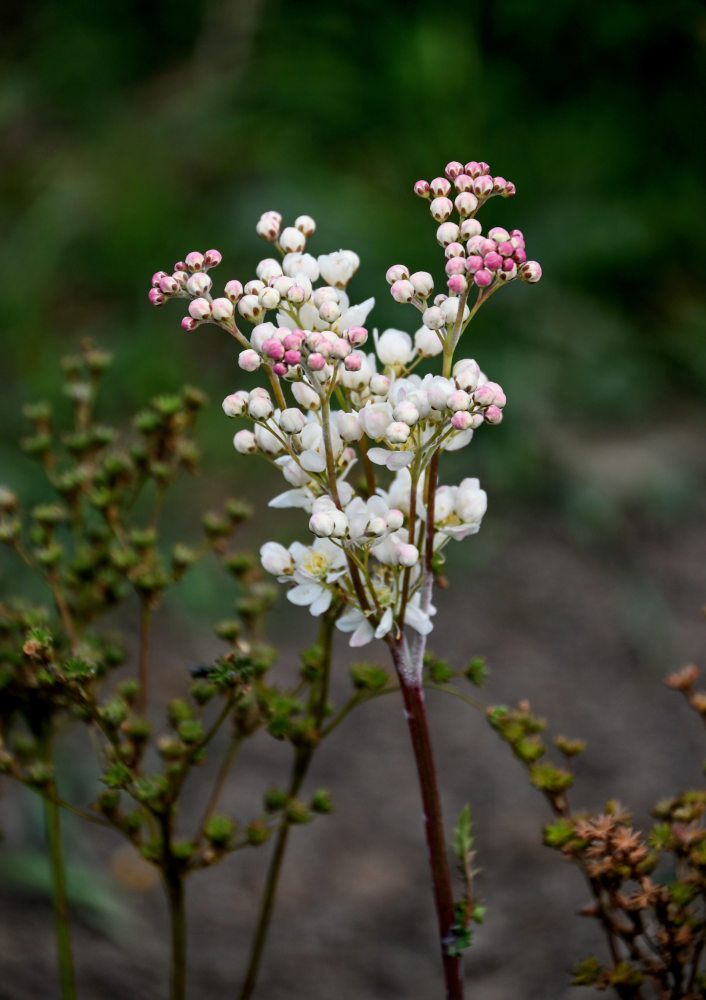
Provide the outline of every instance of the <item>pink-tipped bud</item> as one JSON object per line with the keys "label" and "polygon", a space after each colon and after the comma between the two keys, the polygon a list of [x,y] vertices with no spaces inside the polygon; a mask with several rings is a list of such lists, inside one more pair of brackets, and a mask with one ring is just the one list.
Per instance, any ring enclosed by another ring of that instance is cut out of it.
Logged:
{"label": "pink-tipped bud", "polygon": [[441,196],[433,199],[430,204],[430,213],[435,220],[439,222],[445,222],[450,216],[453,210],[453,204],[449,198]]}
{"label": "pink-tipped bud", "polygon": [[274,374],[280,376],[284,376],[287,372],[287,366],[284,362],[279,361],[272,366],[272,370]]}
{"label": "pink-tipped bud", "polygon": [[466,269],[468,274],[476,274],[483,266],[483,258],[479,255],[473,255],[469,256],[466,260]]}
{"label": "pink-tipped bud", "polygon": [[422,320],[425,327],[434,330],[440,330],[445,326],[446,322],[444,314],[438,305],[434,305],[429,308],[423,313]]}
{"label": "pink-tipped bud", "polygon": [[479,161],[479,167],[481,171],[481,174],[489,174],[490,170],[489,164],[483,161]]}
{"label": "pink-tipped bud", "polygon": [[487,198],[493,191],[493,180],[487,175],[481,175],[474,179],[474,192],[478,198]]}
{"label": "pink-tipped bud", "polygon": [[474,359],[462,359],[454,365],[453,373],[457,387],[470,392],[474,390],[478,385],[480,374],[480,369],[477,363]]}
{"label": "pink-tipped bud", "polygon": [[192,272],[201,271],[204,265],[204,256],[201,252],[193,251],[186,255],[185,262],[187,269]]}
{"label": "pink-tipped bud", "polygon": [[262,346],[262,354],[273,360],[280,360],[283,358],[285,351],[283,344],[278,339],[271,337],[265,340]]}
{"label": "pink-tipped bud", "polygon": [[473,277],[474,283],[481,288],[485,288],[491,284],[494,276],[490,271],[484,268],[482,268],[476,272]]}
{"label": "pink-tipped bud", "polygon": [[204,255],[204,266],[209,268],[214,267],[220,264],[222,260],[222,254],[216,249],[209,249]]}
{"label": "pink-tipped bud", "polygon": [[279,234],[281,225],[282,218],[280,214],[276,212],[270,211],[262,214],[256,226],[256,231],[259,236],[268,241],[272,242],[276,240]]}
{"label": "pink-tipped bud", "polygon": [[445,173],[448,178],[453,181],[463,172],[463,164],[458,161],[450,161],[445,168]]}
{"label": "pink-tipped bud", "polygon": [[503,264],[503,259],[501,255],[495,251],[491,251],[484,256],[484,267],[492,271],[500,269]]}
{"label": "pink-tipped bud", "polygon": [[313,235],[316,229],[316,224],[314,219],[308,215],[302,215],[297,217],[294,224],[296,229],[297,229],[306,237]]}
{"label": "pink-tipped bud", "polygon": [[542,278],[542,270],[540,264],[536,261],[525,261],[518,269],[519,277],[524,281],[528,283],[536,283]]}
{"label": "pink-tipped bud", "polygon": [[330,357],[335,360],[343,360],[350,355],[352,349],[347,340],[342,337],[339,337],[332,343]]}
{"label": "pink-tipped bud", "polygon": [[410,428],[408,424],[402,421],[393,421],[387,425],[385,432],[385,436],[390,443],[399,444],[406,442],[410,435]]}
{"label": "pink-tipped bud", "polygon": [[415,288],[411,281],[407,279],[400,279],[393,283],[390,290],[393,298],[397,303],[406,303],[411,301],[415,295]]}
{"label": "pink-tipped bud", "polygon": [[194,330],[199,324],[197,320],[190,316],[185,316],[181,321],[181,326],[186,332],[190,332]]}
{"label": "pink-tipped bud", "polygon": [[464,219],[461,223],[459,229],[459,236],[461,240],[468,240],[473,237],[481,234],[482,230],[480,222],[476,219]]}
{"label": "pink-tipped bud", "polygon": [[211,314],[211,304],[207,299],[199,297],[191,301],[188,308],[190,315],[195,319],[201,321],[210,318]]}
{"label": "pink-tipped bud", "polygon": [[229,395],[223,400],[222,407],[225,414],[229,417],[237,417],[241,416],[246,412],[248,404],[248,393],[242,389]]}
{"label": "pink-tipped bud", "polygon": [[500,176],[493,177],[493,192],[496,194],[503,194],[508,183],[506,179]]}
{"label": "pink-tipped bud", "polygon": [[458,214],[464,217],[470,215],[478,209],[478,198],[471,192],[462,192],[455,197],[454,204]]}
{"label": "pink-tipped bud", "polygon": [[284,356],[284,360],[287,365],[294,366],[301,362],[301,352],[295,349],[285,350]]}
{"label": "pink-tipped bud", "polygon": [[415,292],[418,297],[423,300],[429,297],[433,290],[434,285],[432,276],[429,272],[423,271],[418,271],[410,275],[410,281],[413,286]]}
{"label": "pink-tipped bud", "polygon": [[330,324],[335,322],[341,316],[341,311],[337,302],[329,301],[324,301],[319,310],[319,317],[325,322]]}
{"label": "pink-tipped bud", "polygon": [[472,415],[466,411],[459,411],[454,413],[451,422],[452,426],[457,430],[466,430],[472,425]]}
{"label": "pink-tipped bud", "polygon": [[506,404],[506,395],[499,384],[491,381],[485,384],[492,389],[494,393],[493,404],[502,409]]}
{"label": "pink-tipped bud", "polygon": [[430,184],[430,191],[433,198],[444,197],[448,196],[451,190],[451,185],[448,179],[444,177],[435,177]]}
{"label": "pink-tipped bud", "polygon": [[460,193],[465,192],[472,192],[473,188],[473,178],[468,174],[462,173],[455,179],[454,184],[456,191]]}
{"label": "pink-tipped bud", "polygon": [[368,333],[367,329],[361,326],[354,326],[345,331],[344,335],[353,348],[359,347],[365,344],[368,338]]}
{"label": "pink-tipped bud", "polygon": [[407,567],[413,567],[419,562],[419,553],[416,547],[410,543],[403,543],[398,546],[396,552],[397,558],[400,566]]}
{"label": "pink-tipped bud", "polygon": [[503,257],[510,257],[514,252],[515,248],[510,240],[506,240],[498,243],[497,250]]}
{"label": "pink-tipped bud", "polygon": [[242,454],[253,453],[257,451],[257,443],[253,432],[245,429],[237,432],[234,437],[233,442],[235,449]]}
{"label": "pink-tipped bud", "polygon": [[181,287],[180,283],[171,275],[166,275],[159,281],[159,290],[166,295],[172,295],[178,292]]}
{"label": "pink-tipped bud", "polygon": [[387,395],[391,382],[390,378],[381,374],[375,374],[371,377],[369,385],[370,390],[374,395],[381,396]]}
{"label": "pink-tipped bud", "polygon": [[152,276],[151,283],[153,287],[158,287],[162,278],[167,277],[167,273],[164,271],[156,271]]}
{"label": "pink-tipped bud", "polygon": [[473,178],[480,176],[482,172],[480,165],[477,161],[470,161],[465,164],[464,172],[469,175]]}
{"label": "pink-tipped bud", "polygon": [[466,262],[465,258],[459,256],[448,258],[445,267],[445,271],[448,276],[462,274],[466,272]]}
{"label": "pink-tipped bud", "polygon": [[361,369],[363,359],[360,353],[353,352],[344,359],[344,365],[347,371],[356,372]]}
{"label": "pink-tipped bud", "polygon": [[512,259],[506,258],[503,262],[503,267],[498,273],[498,279],[505,282],[516,279],[517,275],[517,265]]}
{"label": "pink-tipped bud", "polygon": [[229,320],[233,317],[234,311],[234,304],[227,298],[223,297],[212,300],[212,317],[217,322],[224,322]]}
{"label": "pink-tipped bud", "polygon": [[443,248],[450,243],[457,241],[459,237],[459,229],[458,224],[448,221],[441,224],[438,228],[436,234],[437,241]]}
{"label": "pink-tipped bud", "polygon": [[302,232],[294,227],[286,227],[281,233],[279,243],[285,253],[299,253],[303,251],[306,245],[306,238]]}
{"label": "pink-tipped bud", "polygon": [[476,405],[482,407],[486,407],[494,403],[495,395],[495,385],[486,383],[478,386],[473,393],[473,398]]}
{"label": "pink-tipped bud", "polygon": [[391,266],[386,273],[386,279],[389,285],[393,285],[396,281],[409,278],[409,270],[405,265],[397,264]]}
{"label": "pink-tipped bud", "polygon": [[467,289],[467,279],[461,274],[453,274],[448,280],[447,285],[451,294],[456,295],[460,295]]}
{"label": "pink-tipped bud", "polygon": [[303,287],[295,284],[288,289],[286,297],[289,302],[295,305],[299,305],[305,302],[307,298],[307,293]]}
{"label": "pink-tipped bud", "polygon": [[186,282],[186,289],[191,295],[198,296],[202,296],[209,292],[212,286],[212,280],[206,273],[197,271],[189,276]]}
{"label": "pink-tipped bud", "polygon": [[428,181],[421,179],[416,181],[413,189],[415,194],[419,197],[425,198],[429,197],[430,191],[430,186]]}
{"label": "pink-tipped bud", "polygon": [[287,433],[291,434],[300,432],[306,424],[307,420],[305,416],[299,408],[295,407],[291,407],[282,410],[279,420],[280,427]]}
{"label": "pink-tipped bud", "polygon": [[258,296],[260,303],[265,310],[269,310],[277,308],[279,306],[281,299],[279,292],[275,288],[269,287],[264,289]]}
{"label": "pink-tipped bud", "polygon": [[510,239],[510,235],[508,231],[501,227],[493,227],[488,232],[487,237],[492,240],[497,244],[511,240]]}
{"label": "pink-tipped bud", "polygon": [[237,306],[239,313],[247,320],[253,322],[259,322],[261,318],[264,314],[264,310],[259,301],[257,295],[253,294],[246,294],[238,301]]}
{"label": "pink-tipped bud", "polygon": [[309,367],[314,371],[320,371],[326,366],[326,359],[322,353],[314,352],[309,355],[308,362]]}
{"label": "pink-tipped bud", "polygon": [[298,350],[304,338],[304,332],[300,330],[288,332],[283,338],[282,343],[285,350]]}
{"label": "pink-tipped bud", "polygon": [[527,255],[526,250],[522,247],[518,247],[513,254],[513,259],[519,266],[525,263],[527,259]]}
{"label": "pink-tipped bud", "polygon": [[502,197],[510,197],[515,195],[516,191],[516,187],[514,183],[508,181],[502,193]]}
{"label": "pink-tipped bud", "polygon": [[238,364],[241,369],[248,372],[254,372],[260,367],[262,359],[258,353],[253,349],[247,349],[239,353]]}
{"label": "pink-tipped bud", "polygon": [[503,418],[502,410],[497,405],[489,405],[484,412],[484,418],[487,423],[493,425],[499,424]]}
{"label": "pink-tipped bud", "polygon": [[235,303],[239,301],[243,294],[243,287],[240,281],[234,279],[227,282],[224,290],[226,295],[230,301]]}
{"label": "pink-tipped bud", "polygon": [[453,257],[465,257],[465,250],[462,244],[458,242],[452,242],[445,249],[445,256],[447,260]]}
{"label": "pink-tipped bud", "polygon": [[166,297],[158,288],[154,288],[154,287],[149,290],[148,297],[151,304],[155,306],[162,306],[166,301]]}

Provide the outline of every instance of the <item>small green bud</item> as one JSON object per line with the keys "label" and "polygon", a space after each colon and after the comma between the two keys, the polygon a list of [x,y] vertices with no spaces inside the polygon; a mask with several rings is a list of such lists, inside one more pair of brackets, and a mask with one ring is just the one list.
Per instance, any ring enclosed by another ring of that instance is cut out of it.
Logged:
{"label": "small green bud", "polygon": [[203,515],[202,520],[203,529],[209,538],[216,539],[229,536],[231,532],[231,522],[226,518],[221,515],[214,512],[208,512]]}
{"label": "small green bud", "polygon": [[351,678],[355,687],[360,690],[368,690],[373,691],[383,689],[388,682],[388,675],[386,671],[376,664],[367,662],[360,662],[353,665],[350,669]]}
{"label": "small green bud", "polygon": [[251,518],[253,514],[253,508],[251,504],[243,500],[230,498],[226,501],[225,508],[227,516],[234,524],[238,524],[247,519]]}
{"label": "small green bud", "polygon": [[4,486],[0,486],[0,513],[12,513],[17,509],[18,503],[17,495],[12,491]]}
{"label": "small green bud", "polygon": [[269,812],[279,811],[287,804],[288,796],[286,791],[271,786],[264,794],[264,801],[265,809]]}
{"label": "small green bud", "polygon": [[602,967],[595,957],[589,957],[576,965],[572,971],[572,985],[581,986],[591,986],[596,984],[602,976],[603,971]]}
{"label": "small green bud", "polygon": [[466,676],[471,683],[478,687],[483,686],[487,677],[488,671],[484,657],[476,657],[471,660],[466,669]]}
{"label": "small green bud", "polygon": [[177,860],[183,863],[190,860],[194,853],[194,846],[190,841],[184,840],[179,840],[177,841],[173,841],[171,849],[173,857]]}
{"label": "small green bud", "polygon": [[227,816],[222,814],[214,814],[207,822],[204,828],[204,832],[206,839],[215,846],[220,847],[225,847],[231,840],[235,832],[237,824],[234,820]]}
{"label": "small green bud", "polygon": [[185,385],[182,389],[182,400],[185,407],[190,410],[199,410],[207,403],[208,399],[207,395],[201,390],[195,387]]}
{"label": "small green bud", "polygon": [[312,818],[312,814],[306,805],[298,800],[294,799],[289,801],[287,808],[287,818],[290,823],[295,824],[304,824],[310,822]]}
{"label": "small green bud", "polygon": [[249,553],[231,553],[224,556],[222,560],[224,567],[235,576],[239,578],[251,572],[257,566],[257,562],[254,556]]}
{"label": "small green bud", "polygon": [[119,807],[121,798],[120,792],[116,790],[102,792],[99,796],[96,803],[96,807],[98,811],[107,816],[114,816]]}
{"label": "small green bud", "polygon": [[267,840],[271,832],[264,824],[262,820],[256,820],[249,824],[246,830],[246,836],[249,843],[254,846],[259,846]]}
{"label": "small green bud", "polygon": [[197,680],[191,684],[190,691],[191,697],[200,705],[207,703],[215,694],[217,689],[214,685],[207,681],[201,680]]}
{"label": "small green bud", "polygon": [[435,683],[440,684],[444,684],[454,675],[448,665],[448,661],[444,659],[437,659],[433,656],[429,656],[426,665],[430,679]]}
{"label": "small green bud", "polygon": [[229,619],[218,622],[214,626],[214,633],[220,638],[226,641],[233,641],[238,638],[242,631],[242,625],[237,619]]}
{"label": "small green bud", "polygon": [[333,803],[329,790],[321,788],[315,791],[310,804],[310,808],[316,813],[321,814],[328,814],[333,812]]}
{"label": "small green bud", "polygon": [[553,740],[556,746],[565,756],[570,758],[576,756],[584,751],[586,747],[586,742],[580,739],[569,739],[565,736],[559,735]]}
{"label": "small green bud", "polygon": [[52,417],[52,405],[45,401],[38,401],[40,402],[23,405],[22,411],[25,418],[35,423],[40,424],[49,422]]}
{"label": "small green bud", "polygon": [[179,723],[177,729],[179,736],[184,743],[191,745],[199,743],[204,738],[204,729],[203,724],[198,720],[192,719],[188,719]]}
{"label": "small green bud", "polygon": [[112,789],[124,788],[130,782],[130,770],[123,764],[119,762],[112,762],[101,777],[102,782]]}
{"label": "small green bud", "polygon": [[129,711],[129,707],[125,701],[121,698],[115,697],[103,705],[99,710],[101,717],[108,726],[112,728],[117,728],[124,722],[128,715]]}
{"label": "small green bud", "polygon": [[66,522],[69,518],[69,512],[63,504],[53,503],[48,503],[35,506],[32,510],[32,516],[38,523],[48,526],[52,526]]}
{"label": "small green bud", "polygon": [[133,742],[140,743],[146,742],[149,738],[152,731],[152,723],[146,718],[138,716],[130,716],[122,726],[123,731]]}
{"label": "small green bud", "polygon": [[21,534],[22,526],[22,521],[18,518],[12,518],[0,521],[0,542],[8,544],[12,544],[18,539]]}
{"label": "small green bud", "polygon": [[48,763],[37,760],[28,770],[28,778],[31,784],[40,787],[44,787],[50,784],[53,778],[53,767]]}

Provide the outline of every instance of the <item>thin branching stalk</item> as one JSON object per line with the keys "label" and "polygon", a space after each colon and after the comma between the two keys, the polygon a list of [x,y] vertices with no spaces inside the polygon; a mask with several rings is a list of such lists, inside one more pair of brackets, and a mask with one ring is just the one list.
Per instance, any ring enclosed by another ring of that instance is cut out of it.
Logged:
{"label": "thin branching stalk", "polygon": [[62,1000],[75,1000],[76,994],[69,914],[68,896],[60,817],[60,806],[53,797],[44,795],[43,799],[48,838],[55,919],[55,928]]}

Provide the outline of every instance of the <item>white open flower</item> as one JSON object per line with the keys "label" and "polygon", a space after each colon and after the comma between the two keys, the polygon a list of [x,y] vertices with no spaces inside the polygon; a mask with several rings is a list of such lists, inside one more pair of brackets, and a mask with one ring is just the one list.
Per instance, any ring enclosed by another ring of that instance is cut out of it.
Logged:
{"label": "white open flower", "polygon": [[305,546],[297,542],[293,543],[289,550],[294,560],[295,566],[293,577],[297,584],[287,592],[287,599],[298,606],[308,606],[311,614],[317,616],[325,612],[330,606],[333,595],[333,585],[345,571],[346,562],[345,555],[340,547],[326,538],[320,538],[311,546]]}
{"label": "white open flower", "polygon": [[328,285],[343,288],[350,282],[360,263],[358,256],[352,251],[342,250],[325,255],[321,255],[317,258],[321,276]]}

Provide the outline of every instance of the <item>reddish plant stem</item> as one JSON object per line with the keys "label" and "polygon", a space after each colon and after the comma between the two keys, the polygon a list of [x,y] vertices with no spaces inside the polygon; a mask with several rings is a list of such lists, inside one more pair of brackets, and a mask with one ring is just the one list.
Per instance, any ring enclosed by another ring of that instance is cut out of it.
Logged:
{"label": "reddish plant stem", "polygon": [[463,1000],[464,990],[461,957],[448,954],[447,949],[453,938],[454,905],[443,824],[441,804],[420,676],[413,670],[401,641],[390,638],[389,643],[403,696],[406,717],[413,749],[422,799],[424,823],[433,891],[437,913],[440,943],[446,990],[446,1000]]}

